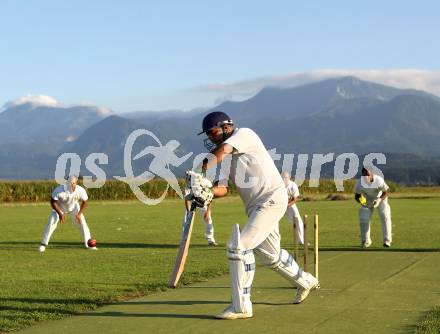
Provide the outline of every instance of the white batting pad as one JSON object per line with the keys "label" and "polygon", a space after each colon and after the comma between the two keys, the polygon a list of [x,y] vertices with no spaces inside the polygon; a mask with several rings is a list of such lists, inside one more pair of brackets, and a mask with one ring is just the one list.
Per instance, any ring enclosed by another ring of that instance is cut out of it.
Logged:
{"label": "white batting pad", "polygon": [[233,226],[231,237],[227,245],[227,253],[229,261],[230,275],[232,294],[232,302],[235,312],[240,313],[252,313],[252,304],[250,300],[250,293],[255,271],[255,258],[252,250],[243,250],[240,240],[240,232],[239,225],[237,224]]}
{"label": "white batting pad", "polygon": [[270,267],[277,272],[283,277],[295,285],[303,287],[307,287],[307,285],[302,278],[303,271],[298,265],[291,254],[289,254],[285,249],[281,249],[279,260]]}

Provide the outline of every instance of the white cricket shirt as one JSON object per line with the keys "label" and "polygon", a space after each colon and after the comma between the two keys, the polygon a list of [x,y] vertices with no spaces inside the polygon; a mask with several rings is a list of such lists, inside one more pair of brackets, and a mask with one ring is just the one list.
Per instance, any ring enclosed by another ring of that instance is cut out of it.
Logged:
{"label": "white cricket shirt", "polygon": [[[51,198],[57,201],[61,210],[64,212],[71,212],[79,201],[88,201],[88,196],[84,188],[78,185],[77,184],[73,193],[68,185],[60,185],[55,188],[51,195]],[[61,193],[66,193],[64,194]]]}
{"label": "white cricket shirt", "polygon": [[373,175],[373,182],[366,181],[364,177],[362,177],[357,181],[355,189],[355,193],[364,195],[369,203],[373,201],[381,196],[383,192],[390,190],[388,186],[382,177],[378,175]]}
{"label": "white cricket shirt", "polygon": [[234,148],[232,154],[226,157],[224,161],[229,164],[230,168],[226,168],[222,167],[220,174],[220,184],[228,179],[236,185],[239,195],[244,203],[248,216],[256,205],[266,202],[274,192],[279,189],[284,189],[284,184],[280,174],[260,138],[254,131],[248,128],[236,128],[233,133],[224,143],[231,145]]}

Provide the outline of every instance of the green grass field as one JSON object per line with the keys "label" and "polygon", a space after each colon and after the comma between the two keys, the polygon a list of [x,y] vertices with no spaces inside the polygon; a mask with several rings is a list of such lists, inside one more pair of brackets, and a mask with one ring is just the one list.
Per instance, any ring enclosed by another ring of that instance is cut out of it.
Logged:
{"label": "green grass field", "polygon": [[[41,254],[36,250],[49,213],[49,204],[37,204],[33,205],[13,204],[1,206],[0,224],[2,231],[0,242],[1,255],[0,262],[0,331],[9,331],[26,327],[43,320],[57,319],[95,309],[99,306],[164,290],[174,263],[180,235],[180,221],[183,209],[181,201],[167,200],[157,206],[148,207],[136,202],[90,202],[86,215],[92,234],[98,241],[99,252],[86,251],[82,246],[78,232],[69,221],[58,227],[46,252]],[[434,253],[433,259],[440,265],[439,248],[440,223],[438,223],[440,198],[402,199],[390,199],[392,208],[394,242],[387,261],[396,262],[408,255],[419,252]],[[186,284],[203,281],[227,273],[227,266],[224,245],[229,235],[232,223],[244,223],[246,218],[240,201],[235,197],[216,201],[213,214],[217,240],[221,245],[216,248],[208,247],[203,237],[203,226],[199,215],[196,219],[190,253],[182,281]],[[334,254],[358,254],[358,243],[357,205],[352,201],[313,201],[299,203],[301,213],[320,214],[320,246],[324,258]],[[375,253],[383,252],[379,219],[376,213],[372,223],[373,246],[361,255],[374,257]],[[424,321],[424,313],[420,312],[420,333],[438,330],[438,308],[431,311]],[[284,248],[291,249],[291,232],[289,224],[284,218],[281,223],[282,243]],[[433,302],[430,308],[434,308],[440,302],[439,293],[440,289],[437,284],[437,303]],[[335,281],[349,278],[338,277],[337,272],[332,274]],[[433,277],[419,277],[421,281]]]}

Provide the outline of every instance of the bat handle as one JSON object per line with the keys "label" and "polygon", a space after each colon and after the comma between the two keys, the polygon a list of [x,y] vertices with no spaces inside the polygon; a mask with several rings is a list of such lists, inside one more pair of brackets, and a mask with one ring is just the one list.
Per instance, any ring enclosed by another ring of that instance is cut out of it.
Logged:
{"label": "bat handle", "polygon": [[196,203],[194,202],[196,201],[192,201],[191,204],[190,211],[194,211],[197,207]]}

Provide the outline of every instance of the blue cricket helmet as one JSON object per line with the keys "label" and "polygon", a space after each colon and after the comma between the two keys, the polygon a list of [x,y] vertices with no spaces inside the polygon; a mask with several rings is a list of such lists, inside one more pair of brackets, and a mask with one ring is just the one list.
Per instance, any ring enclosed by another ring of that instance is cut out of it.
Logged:
{"label": "blue cricket helmet", "polygon": [[216,127],[218,127],[226,124],[233,125],[233,121],[232,120],[226,113],[219,111],[214,111],[205,116],[202,123],[202,131],[197,135],[200,135]]}

